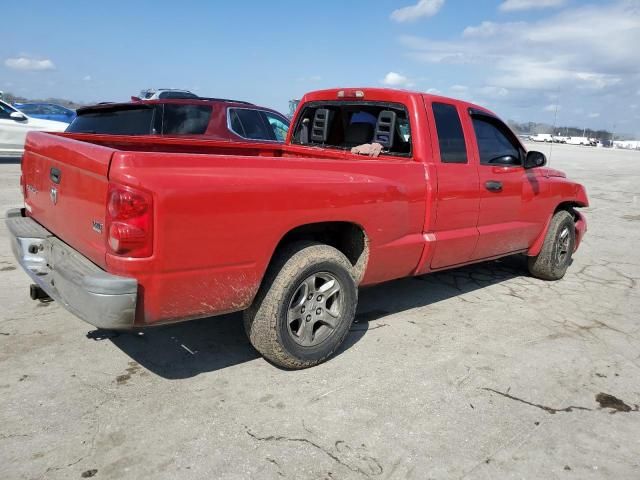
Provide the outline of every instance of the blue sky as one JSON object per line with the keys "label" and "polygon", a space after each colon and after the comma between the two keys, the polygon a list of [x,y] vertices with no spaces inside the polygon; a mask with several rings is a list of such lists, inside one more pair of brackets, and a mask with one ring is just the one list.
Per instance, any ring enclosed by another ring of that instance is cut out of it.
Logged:
{"label": "blue sky", "polygon": [[4,26],[16,35],[4,35],[0,47],[0,89],[29,97],[57,96],[85,102],[123,100],[147,87],[185,87],[202,95],[239,98],[286,111],[288,100],[310,90],[338,86],[388,86],[434,92],[475,101],[510,119],[552,122],[557,105],[559,124],[571,124],[640,134],[640,0],[412,0],[234,1],[117,1],[107,2],[24,0],[3,3]]}

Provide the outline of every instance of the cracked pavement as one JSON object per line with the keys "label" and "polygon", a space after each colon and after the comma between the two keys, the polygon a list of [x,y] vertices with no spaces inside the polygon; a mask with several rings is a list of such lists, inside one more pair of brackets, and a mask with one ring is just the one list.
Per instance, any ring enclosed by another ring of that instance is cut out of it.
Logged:
{"label": "cracked pavement", "polygon": [[[283,371],[262,360],[246,341],[239,315],[230,315],[132,334],[108,334],[95,330],[54,303],[35,303],[28,298],[29,279],[14,263],[3,222],[0,226],[0,422],[0,479],[139,478],[379,479],[572,478],[576,479],[640,478],[640,292],[640,152],[554,145],[550,164],[586,185],[593,206],[585,210],[590,228],[564,280],[547,283],[527,276],[523,258],[513,257],[423,277],[401,280],[362,290],[358,319],[339,355],[323,365],[304,371]],[[0,217],[9,208],[20,204],[18,164],[2,162],[0,166]]]}

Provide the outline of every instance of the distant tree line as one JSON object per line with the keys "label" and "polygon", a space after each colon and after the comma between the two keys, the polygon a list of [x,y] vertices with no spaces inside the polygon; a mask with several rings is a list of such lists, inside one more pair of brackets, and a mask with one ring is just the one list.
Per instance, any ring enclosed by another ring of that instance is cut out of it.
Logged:
{"label": "distant tree line", "polygon": [[3,92],[3,100],[11,104],[18,103],[51,103],[67,107],[74,110],[81,107],[85,105],[85,104],[72,101],[65,99],[60,98],[52,97],[41,99],[26,98],[26,97],[15,95],[9,92]]}
{"label": "distant tree line", "polygon": [[[584,136],[590,138],[595,138],[601,140],[612,140],[612,132],[605,130],[591,130],[593,129],[565,126],[553,126],[546,123],[530,122],[526,122],[520,123],[509,119],[508,123],[511,128],[519,134],[526,135],[532,135],[541,133],[545,133],[562,136],[573,137],[580,137]],[[615,139],[621,139],[623,136],[615,134]]]}

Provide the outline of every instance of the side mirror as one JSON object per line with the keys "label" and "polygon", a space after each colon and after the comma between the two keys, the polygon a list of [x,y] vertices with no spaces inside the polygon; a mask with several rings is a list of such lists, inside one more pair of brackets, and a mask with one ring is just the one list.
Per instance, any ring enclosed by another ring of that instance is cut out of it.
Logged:
{"label": "side mirror", "polygon": [[10,118],[17,121],[23,121],[27,120],[27,118],[23,113],[17,112],[13,112],[10,114]]}
{"label": "side mirror", "polygon": [[528,151],[524,163],[524,168],[527,169],[539,167],[546,165],[547,160],[545,155],[543,153],[536,151]]}

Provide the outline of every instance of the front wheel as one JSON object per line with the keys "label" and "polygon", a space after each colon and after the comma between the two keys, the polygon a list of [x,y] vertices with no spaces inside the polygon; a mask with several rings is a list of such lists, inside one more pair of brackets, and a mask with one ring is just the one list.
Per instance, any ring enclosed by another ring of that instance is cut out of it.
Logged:
{"label": "front wheel", "polygon": [[540,254],[534,257],[529,257],[528,262],[528,267],[531,274],[536,277],[546,280],[557,280],[563,278],[571,262],[572,254],[575,248],[575,226],[573,216],[568,212],[564,210],[555,213],[551,220]]}
{"label": "front wheel", "polygon": [[244,314],[245,329],[252,344],[266,359],[284,368],[299,369],[317,365],[332,355],[342,343],[348,332],[354,317],[357,304],[357,289],[352,270],[352,265],[344,255],[336,249],[327,245],[307,242],[293,244],[281,251],[270,267],[262,286],[253,304]]}

